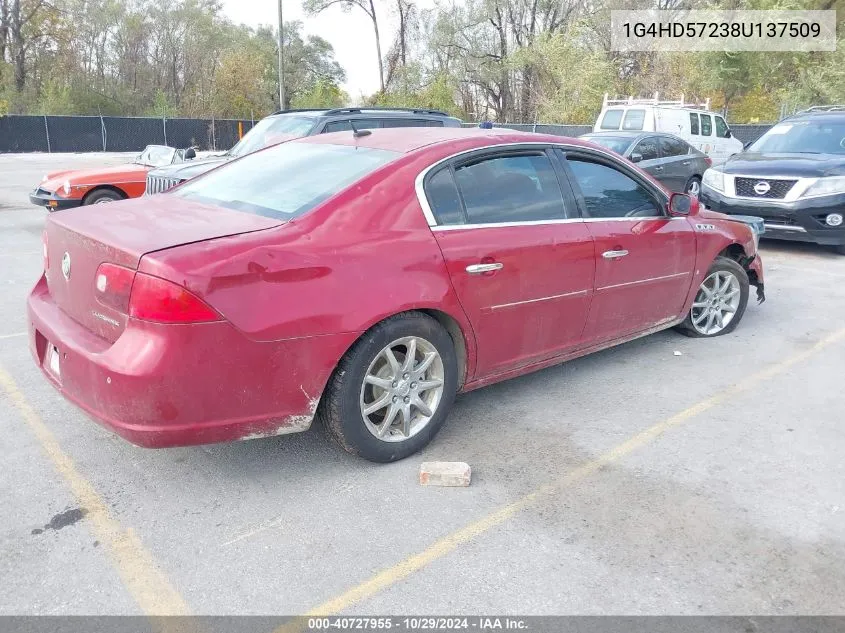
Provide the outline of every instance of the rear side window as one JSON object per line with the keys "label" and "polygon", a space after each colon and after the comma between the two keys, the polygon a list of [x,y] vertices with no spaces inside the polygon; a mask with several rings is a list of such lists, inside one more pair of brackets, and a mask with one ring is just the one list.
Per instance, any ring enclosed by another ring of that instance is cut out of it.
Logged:
{"label": "rear side window", "polygon": [[637,144],[632,153],[638,153],[642,156],[641,160],[643,161],[654,160],[659,158],[657,137],[650,137],[642,140]]}
{"label": "rear side window", "polygon": [[600,125],[601,129],[612,130],[618,130],[622,121],[623,111],[620,109],[610,109],[605,112],[605,114]]}
{"label": "rear side window", "polygon": [[459,194],[450,169],[446,168],[439,171],[428,181],[425,187],[426,195],[438,224],[443,225],[463,224],[465,220]]}
{"label": "rear side window", "polygon": [[689,113],[690,119],[690,133],[693,135],[699,135],[699,117],[698,113],[691,112]]}
{"label": "rear side window", "polygon": [[683,140],[669,137],[661,137],[660,142],[661,152],[664,157],[668,157],[684,155],[688,154],[690,149],[689,145],[685,142]]}
{"label": "rear side window", "polygon": [[442,127],[442,121],[437,121],[421,119],[413,119],[391,118],[389,119],[380,119],[382,129],[383,128],[393,128],[416,127],[431,127],[433,126]]}
{"label": "rear side window", "polygon": [[644,187],[627,175],[614,168],[600,163],[577,159],[568,159],[568,164],[574,175],[577,185],[583,196],[587,214],[592,218],[643,217],[662,216],[662,212],[656,201]]}
{"label": "rear side window", "polygon": [[279,144],[231,162],[223,169],[214,170],[182,185],[173,195],[252,214],[286,220],[302,215],[335,194],[401,155],[397,152],[352,146],[293,142]]}
{"label": "rear side window", "polygon": [[502,156],[485,159],[457,167],[455,171],[455,178],[465,205],[468,222],[474,224],[536,221],[560,219],[567,217],[560,187],[550,159],[544,154]]}
{"label": "rear side window", "polygon": [[639,109],[630,109],[626,112],[622,128],[624,130],[643,130],[645,117],[645,110]]}
{"label": "rear side window", "polygon": [[712,133],[712,124],[711,115],[702,114],[700,115],[701,125],[701,135],[706,136],[710,136]]}
{"label": "rear side window", "polygon": [[[352,131],[352,123],[348,120],[340,120],[338,121],[332,121],[327,123],[323,132],[326,133],[342,131]],[[379,121],[375,119],[354,119],[354,125],[356,129],[375,129],[380,127]]]}
{"label": "rear side window", "polygon": [[723,118],[719,116],[715,116],[715,120],[716,136],[720,138],[729,138],[729,129],[726,123]]}

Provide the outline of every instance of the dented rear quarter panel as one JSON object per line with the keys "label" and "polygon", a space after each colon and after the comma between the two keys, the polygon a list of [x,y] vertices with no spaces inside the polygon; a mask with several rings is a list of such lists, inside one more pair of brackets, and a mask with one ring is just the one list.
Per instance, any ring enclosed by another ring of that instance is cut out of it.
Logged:
{"label": "dented rear quarter panel", "polygon": [[[279,227],[250,234],[209,240],[145,255],[138,264],[141,271],[179,282],[205,301],[248,338],[261,343],[311,337],[315,354],[324,354],[318,338],[343,333],[359,335],[383,319],[400,312],[417,309],[436,310],[449,315],[460,327],[466,348],[467,374],[471,375],[475,360],[475,344],[471,329],[453,289],[441,254],[414,193],[414,179],[431,160],[420,155],[407,155],[362,180],[310,212]],[[336,364],[343,353],[329,360]],[[324,375],[319,381],[325,383],[330,375]]]}

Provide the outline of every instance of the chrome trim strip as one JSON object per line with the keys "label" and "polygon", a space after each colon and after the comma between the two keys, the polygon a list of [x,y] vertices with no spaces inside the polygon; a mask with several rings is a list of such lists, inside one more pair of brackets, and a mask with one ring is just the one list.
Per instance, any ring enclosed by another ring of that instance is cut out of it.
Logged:
{"label": "chrome trim strip", "polygon": [[692,273],[685,272],[656,277],[613,285],[598,287],[597,290],[603,290],[636,285],[655,281],[688,276]]}
{"label": "chrome trim strip", "polygon": [[[545,148],[557,148],[565,150],[584,151],[599,154],[618,163],[624,160],[617,154],[599,148],[538,140],[532,141],[488,144],[460,151],[443,158],[423,169],[417,176],[415,180],[415,192],[425,217],[430,227],[446,228],[439,225],[429,204],[423,188],[423,183],[427,174],[442,164],[460,156],[486,150],[539,146]],[[584,217],[545,221],[537,221],[513,223],[507,223],[513,226],[528,224],[543,224],[573,221],[584,221]],[[483,226],[503,226],[503,224],[477,225],[463,224],[465,225],[444,225],[459,228],[475,228]]]}
{"label": "chrome trim strip", "polygon": [[468,229],[491,228],[501,228],[521,226],[534,226],[571,223],[580,222],[584,222],[583,218],[572,218],[568,219],[546,220],[515,222],[487,223],[447,225],[438,225],[430,226],[432,231],[447,231]]}
{"label": "chrome trim strip", "polygon": [[521,305],[568,297],[583,296],[589,294],[591,290],[583,290],[566,293],[545,297],[503,304],[495,305],[489,308],[491,310],[495,310]]}
{"label": "chrome trim strip", "polygon": [[770,224],[764,222],[764,227],[766,231],[772,230],[773,231],[803,232],[805,233],[807,232],[805,228],[801,226],[784,225]]}
{"label": "chrome trim strip", "polygon": [[[819,180],[818,178],[788,176],[784,175],[770,176],[766,176],[742,174],[728,174],[723,172],[725,190],[721,193],[726,197],[739,200],[751,200],[768,204],[781,204],[794,202],[801,198],[805,191]],[[740,196],[736,195],[735,178],[744,178],[760,180],[795,180],[796,182],[784,198],[771,198]]]}

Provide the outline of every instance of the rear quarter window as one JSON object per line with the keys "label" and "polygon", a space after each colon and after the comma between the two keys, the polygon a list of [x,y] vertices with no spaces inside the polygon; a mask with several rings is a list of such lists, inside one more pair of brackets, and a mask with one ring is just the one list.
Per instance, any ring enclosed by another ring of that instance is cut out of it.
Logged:
{"label": "rear quarter window", "polygon": [[285,220],[300,216],[359,180],[400,156],[398,152],[342,145],[298,143],[284,143],[248,155],[190,181],[171,194],[175,196],[262,216]]}

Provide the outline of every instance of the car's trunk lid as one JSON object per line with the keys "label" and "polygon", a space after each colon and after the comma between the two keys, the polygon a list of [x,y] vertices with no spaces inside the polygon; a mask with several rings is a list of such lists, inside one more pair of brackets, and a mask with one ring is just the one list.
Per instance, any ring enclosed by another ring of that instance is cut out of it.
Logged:
{"label": "car's trunk lid", "polygon": [[69,316],[96,334],[113,342],[125,328],[127,318],[125,314],[98,301],[96,295],[96,271],[102,263],[111,263],[136,270],[142,256],[148,253],[191,243],[270,228],[280,225],[283,221],[198,203],[167,195],[104,205],[93,205],[49,215],[45,228],[49,263],[46,274],[49,290],[56,304]]}

